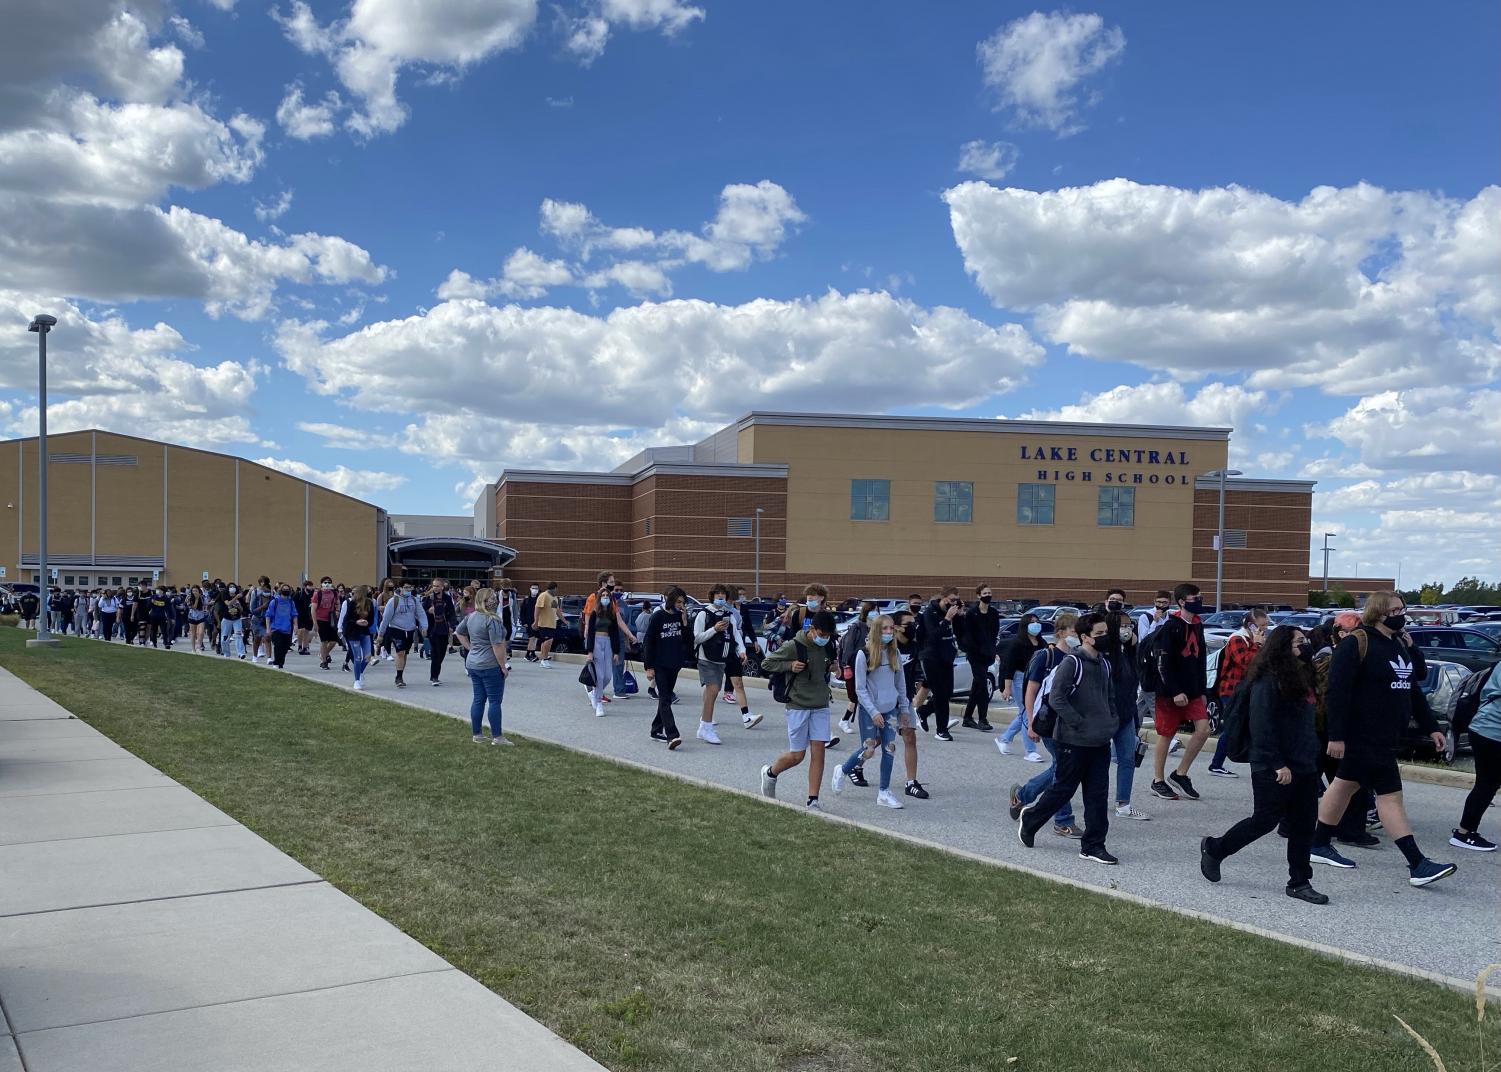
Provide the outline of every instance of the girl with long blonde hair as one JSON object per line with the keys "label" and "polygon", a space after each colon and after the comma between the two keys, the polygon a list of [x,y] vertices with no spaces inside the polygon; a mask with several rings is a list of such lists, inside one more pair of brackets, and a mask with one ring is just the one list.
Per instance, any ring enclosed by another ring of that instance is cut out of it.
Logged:
{"label": "girl with long blonde hair", "polygon": [[900,634],[892,617],[880,614],[871,625],[868,638],[855,657],[853,681],[857,697],[859,730],[862,747],[836,768],[832,776],[832,788],[836,794],[842,791],[844,782],[852,770],[880,750],[880,781],[876,804],[883,807],[901,809],[904,805],[889,791],[899,728],[915,722],[905,683],[905,674],[898,649]]}

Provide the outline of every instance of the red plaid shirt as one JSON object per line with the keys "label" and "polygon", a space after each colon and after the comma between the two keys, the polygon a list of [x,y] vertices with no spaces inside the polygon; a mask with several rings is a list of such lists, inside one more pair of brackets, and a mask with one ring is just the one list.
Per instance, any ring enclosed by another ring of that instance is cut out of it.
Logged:
{"label": "red plaid shirt", "polygon": [[1220,655],[1215,690],[1220,697],[1228,697],[1242,681],[1248,668],[1256,653],[1257,646],[1242,635],[1238,633],[1231,636]]}

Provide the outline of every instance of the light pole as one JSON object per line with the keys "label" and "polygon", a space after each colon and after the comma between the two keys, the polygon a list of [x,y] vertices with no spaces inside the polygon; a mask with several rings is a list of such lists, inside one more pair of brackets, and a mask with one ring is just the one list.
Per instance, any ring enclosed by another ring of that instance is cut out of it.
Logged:
{"label": "light pole", "polygon": [[757,600],[761,595],[761,523],[763,508],[757,507],[755,511],[755,591]]}
{"label": "light pole", "polygon": [[50,635],[48,624],[49,613],[47,592],[48,580],[48,510],[47,495],[48,473],[47,440],[46,347],[47,334],[57,323],[57,318],[47,314],[38,314],[31,323],[28,330],[38,334],[39,356],[39,434],[38,438],[39,456],[39,558],[38,587],[41,604],[39,611],[39,624],[35,638],[27,642],[27,647],[48,647],[57,645],[58,641]]}
{"label": "light pole", "polygon": [[1323,555],[1323,590],[1326,594],[1329,589],[1329,555],[1331,551],[1337,550],[1337,548],[1330,547],[1328,543],[1329,538],[1337,534],[1327,532],[1323,534],[1324,539],[1324,543],[1322,551]]}
{"label": "light pole", "polygon": [[1211,478],[1217,478],[1219,482],[1218,517],[1217,535],[1215,541],[1216,557],[1216,574],[1215,609],[1217,613],[1223,609],[1222,593],[1223,581],[1226,481],[1228,477],[1243,475],[1242,471],[1230,469],[1221,469],[1205,474]]}

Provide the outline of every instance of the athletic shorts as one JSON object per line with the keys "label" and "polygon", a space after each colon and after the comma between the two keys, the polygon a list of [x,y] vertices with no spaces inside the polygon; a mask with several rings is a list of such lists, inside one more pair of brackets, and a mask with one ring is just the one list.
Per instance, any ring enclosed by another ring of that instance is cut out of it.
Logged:
{"label": "athletic shorts", "polygon": [[310,630],[314,628],[314,620],[311,615],[298,615],[296,624],[297,628],[303,630]]}
{"label": "athletic shorts", "polygon": [[414,646],[416,631],[400,630],[389,630],[384,634],[384,639],[394,653],[404,653],[410,650]]}
{"label": "athletic shorts", "polygon": [[830,713],[827,707],[815,710],[798,709],[788,707],[786,713],[789,748],[793,751],[806,751],[811,740],[826,743],[830,740]]}
{"label": "athletic shorts", "polygon": [[335,626],[331,621],[319,620],[316,625],[320,642],[327,643],[332,643],[337,641],[337,630]]}
{"label": "athletic shorts", "polygon": [[554,627],[533,627],[531,633],[539,642],[543,642],[556,639],[558,630]]}
{"label": "athletic shorts", "polygon": [[726,664],[712,662],[706,658],[700,658],[698,662],[698,672],[700,684],[705,686],[724,687],[726,676]]}
{"label": "athletic shorts", "polygon": [[727,655],[724,667],[724,675],[725,679],[744,678],[744,668],[743,663],[738,654],[732,653]]}
{"label": "athletic shorts", "polygon": [[1397,760],[1394,754],[1352,751],[1348,749],[1340,761],[1336,774],[1338,778],[1356,782],[1368,788],[1378,796],[1401,792],[1403,788]]}
{"label": "athletic shorts", "polygon": [[266,623],[263,616],[252,616],[249,620],[252,635],[256,637],[264,637],[267,633]]}
{"label": "athletic shorts", "polygon": [[1183,725],[1202,720],[1207,720],[1206,702],[1204,697],[1191,698],[1186,706],[1179,707],[1173,703],[1172,698],[1159,693],[1156,697],[1154,716],[1154,726],[1159,736],[1170,736],[1176,734]]}

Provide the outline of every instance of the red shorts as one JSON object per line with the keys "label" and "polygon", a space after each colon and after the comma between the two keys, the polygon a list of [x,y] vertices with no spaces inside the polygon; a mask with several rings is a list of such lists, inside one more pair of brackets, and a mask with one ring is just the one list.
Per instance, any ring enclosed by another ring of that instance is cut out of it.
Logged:
{"label": "red shorts", "polygon": [[1155,698],[1154,727],[1159,736],[1170,736],[1177,733],[1183,724],[1208,719],[1205,697],[1191,698],[1186,706],[1179,707],[1173,703],[1172,699],[1159,693]]}

